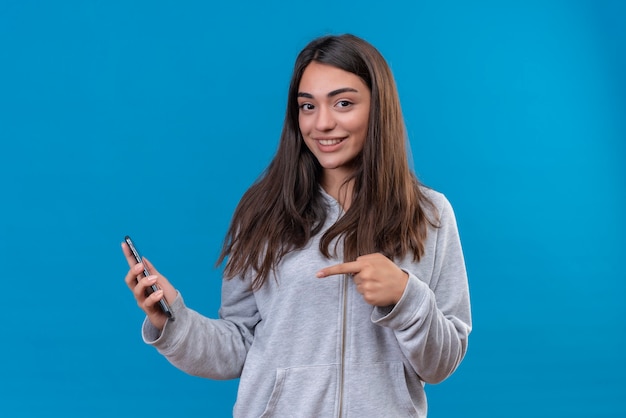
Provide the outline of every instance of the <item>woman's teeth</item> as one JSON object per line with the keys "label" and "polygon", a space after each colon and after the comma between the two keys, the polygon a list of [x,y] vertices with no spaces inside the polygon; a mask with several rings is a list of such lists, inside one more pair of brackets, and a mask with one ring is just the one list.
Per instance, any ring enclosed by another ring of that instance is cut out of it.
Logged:
{"label": "woman's teeth", "polygon": [[327,140],[319,140],[319,143],[324,146],[333,145],[337,144],[341,142],[341,139],[331,139]]}

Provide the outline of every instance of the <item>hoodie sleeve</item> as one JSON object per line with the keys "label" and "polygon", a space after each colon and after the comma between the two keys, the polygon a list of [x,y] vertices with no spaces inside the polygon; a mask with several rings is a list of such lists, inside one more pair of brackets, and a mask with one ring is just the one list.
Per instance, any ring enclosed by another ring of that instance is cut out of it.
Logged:
{"label": "hoodie sleeve", "polygon": [[423,263],[432,263],[431,278],[418,277],[413,271],[408,271],[409,279],[402,298],[395,306],[384,308],[375,308],[372,314],[372,321],[379,325],[393,329],[402,351],[421,380],[430,383],[438,383],[451,375],[458,366],[466,353],[469,334],[471,330],[471,315],[467,275],[456,222],[452,208],[446,198],[440,195],[439,213],[440,225],[431,231],[431,243],[426,250],[432,252]]}
{"label": "hoodie sleeve", "polygon": [[153,346],[176,367],[192,375],[214,379],[232,379],[240,376],[248,350],[254,337],[254,329],[260,318],[253,293],[249,288],[249,282],[237,277],[230,280],[224,280],[222,287],[222,305],[219,312],[220,319],[210,319],[185,306],[183,298],[180,293],[171,306],[176,315],[175,321],[168,320],[162,332],[153,327],[149,321],[145,320],[142,329],[143,338],[146,343]]}

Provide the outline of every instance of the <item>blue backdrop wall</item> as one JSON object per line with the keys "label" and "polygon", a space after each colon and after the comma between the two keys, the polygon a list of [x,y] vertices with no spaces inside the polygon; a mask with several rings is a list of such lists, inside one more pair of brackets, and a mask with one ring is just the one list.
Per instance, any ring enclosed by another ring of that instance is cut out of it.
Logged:
{"label": "blue backdrop wall", "polygon": [[626,3],[622,1],[441,1],[277,2],[58,1],[4,0],[0,3],[0,259],[1,299],[0,416],[12,417],[42,416],[91,417],[230,416],[237,381],[215,382],[189,376],[175,369],[140,340],[141,314],[122,280],[127,269],[119,245],[127,233],[184,294],[190,307],[214,317],[219,305],[220,271],[213,266],[236,201],[273,156],[282,124],[288,81],[296,54],[313,36],[350,32],[368,39],[386,56],[396,76],[412,146],[415,170],[425,183],[447,194],[456,211],[469,270],[475,326],[466,360],[448,381],[428,388],[432,417],[621,417],[625,415],[626,274],[624,268],[626,221]]}

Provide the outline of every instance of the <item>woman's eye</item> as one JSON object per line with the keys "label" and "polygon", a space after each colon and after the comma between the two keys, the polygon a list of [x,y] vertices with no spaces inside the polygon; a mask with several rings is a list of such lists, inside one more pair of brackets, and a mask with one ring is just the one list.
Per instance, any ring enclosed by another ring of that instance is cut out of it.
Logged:
{"label": "woman's eye", "polygon": [[349,107],[352,103],[350,101],[346,100],[342,100],[337,103],[337,105],[338,107],[343,108]]}
{"label": "woman's eye", "polygon": [[314,109],[314,106],[310,103],[304,103],[300,105],[300,109],[305,111]]}

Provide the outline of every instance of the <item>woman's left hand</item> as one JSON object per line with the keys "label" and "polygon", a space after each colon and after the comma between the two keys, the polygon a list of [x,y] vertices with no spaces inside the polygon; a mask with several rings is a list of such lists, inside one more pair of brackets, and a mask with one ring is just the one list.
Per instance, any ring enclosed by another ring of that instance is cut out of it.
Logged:
{"label": "woman's left hand", "polygon": [[317,273],[317,278],[323,278],[334,275],[343,274],[348,274],[352,275],[353,280],[356,285],[357,290],[368,304],[380,307],[394,305],[399,301],[406,287],[409,275],[394,263],[390,259],[379,253],[374,253],[358,257],[355,261],[339,264],[324,268]]}

